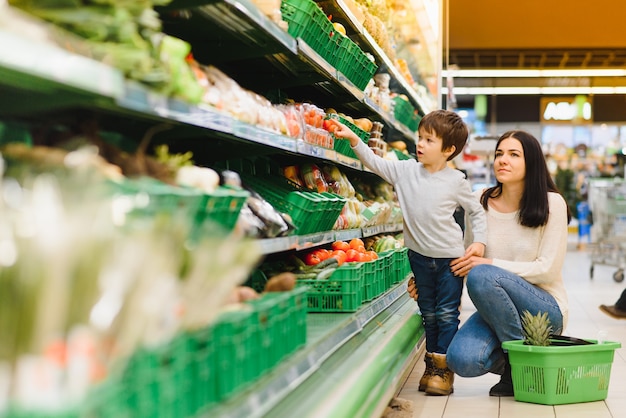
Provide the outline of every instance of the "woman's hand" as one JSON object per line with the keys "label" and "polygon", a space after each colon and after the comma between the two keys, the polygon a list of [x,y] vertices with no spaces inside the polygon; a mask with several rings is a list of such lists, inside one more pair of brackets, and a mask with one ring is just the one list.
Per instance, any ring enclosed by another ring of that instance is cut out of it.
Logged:
{"label": "woman's hand", "polygon": [[415,284],[415,280],[414,276],[410,276],[412,277],[408,280],[407,287],[407,292],[411,298],[415,300],[416,302],[418,299],[418,292]]}
{"label": "woman's hand", "polygon": [[492,260],[474,255],[466,253],[465,255],[452,261],[450,264],[452,273],[456,276],[461,277],[465,277],[470,271],[473,267],[482,264],[492,264]]}

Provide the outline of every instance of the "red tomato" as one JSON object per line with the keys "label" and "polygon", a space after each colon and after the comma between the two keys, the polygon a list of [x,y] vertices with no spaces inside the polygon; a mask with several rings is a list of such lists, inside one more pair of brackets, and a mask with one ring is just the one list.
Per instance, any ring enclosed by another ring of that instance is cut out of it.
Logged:
{"label": "red tomato", "polygon": [[375,260],[378,259],[378,254],[374,251],[366,251],[366,254],[368,254],[371,260]]}
{"label": "red tomato", "polygon": [[368,254],[364,252],[358,252],[357,259],[356,261],[363,262],[365,262],[372,261],[371,256]]}
{"label": "red tomato", "polygon": [[349,249],[351,250],[346,251],[346,262],[351,262],[358,261],[359,255],[360,254],[357,250],[353,249]]}
{"label": "red tomato", "polygon": [[319,250],[315,250],[314,252],[318,257],[321,261],[325,260],[331,256],[331,251],[330,251],[326,249],[317,249]]}
{"label": "red tomato", "polygon": [[353,238],[350,242],[349,244],[351,249],[355,249],[356,251],[361,245],[364,249],[364,243],[361,239],[357,238]]}
{"label": "red tomato", "polygon": [[310,265],[315,265],[321,262],[322,261],[315,252],[311,252],[306,255],[304,260],[305,264]]}
{"label": "red tomato", "polygon": [[332,245],[333,250],[341,250],[345,252],[346,251],[350,249],[350,245],[348,242],[342,241],[335,241]]}
{"label": "red tomato", "polygon": [[346,252],[342,250],[333,250],[332,253],[331,257],[333,257],[337,259],[338,263],[338,265],[342,265],[345,261],[346,263],[347,257]]}

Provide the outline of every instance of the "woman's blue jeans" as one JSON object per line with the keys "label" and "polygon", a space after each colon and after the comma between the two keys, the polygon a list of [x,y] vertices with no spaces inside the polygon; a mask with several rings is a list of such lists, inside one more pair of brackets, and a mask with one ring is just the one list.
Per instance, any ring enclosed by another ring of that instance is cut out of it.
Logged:
{"label": "woman's blue jeans", "polygon": [[527,310],[534,315],[540,312],[547,312],[552,325],[554,334],[562,333],[563,319],[562,314],[556,301],[550,294],[516,275],[496,266],[484,264],[472,268],[467,277],[466,284],[469,295],[477,310],[461,327],[450,344],[447,354],[447,363],[451,370],[462,377],[474,377],[489,373],[502,374],[506,358],[501,347],[503,341],[523,339],[521,321],[522,311]]}
{"label": "woman's blue jeans", "polygon": [[412,271],[415,277],[415,281],[418,294],[418,305],[422,316],[426,339],[426,351],[433,353],[446,354],[450,342],[458,329],[459,321],[459,308],[463,285],[463,279],[453,275],[449,265],[452,259],[446,258],[429,258],[409,249],[408,255]]}

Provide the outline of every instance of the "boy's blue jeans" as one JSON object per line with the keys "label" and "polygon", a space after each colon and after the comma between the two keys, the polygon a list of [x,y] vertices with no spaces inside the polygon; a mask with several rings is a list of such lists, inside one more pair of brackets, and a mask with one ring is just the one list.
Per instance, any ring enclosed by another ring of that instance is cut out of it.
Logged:
{"label": "boy's blue jeans", "polygon": [[415,277],[415,282],[418,293],[418,304],[422,317],[425,330],[426,342],[426,350],[431,353],[447,354],[448,346],[458,329],[459,322],[459,308],[463,286],[463,279],[453,275],[450,269],[451,258],[430,258],[409,250],[408,255],[412,271]]}
{"label": "boy's blue jeans", "polygon": [[522,311],[527,310],[534,315],[538,312],[547,312],[552,325],[554,334],[561,334],[563,325],[563,317],[557,302],[550,294],[516,275],[496,266],[484,264],[474,267],[467,276],[466,285],[470,297],[477,310],[459,329],[449,346],[447,354],[447,363],[451,370],[462,377],[473,377],[482,375],[488,372],[501,374],[506,360],[501,345],[503,341],[523,339],[521,321]]}

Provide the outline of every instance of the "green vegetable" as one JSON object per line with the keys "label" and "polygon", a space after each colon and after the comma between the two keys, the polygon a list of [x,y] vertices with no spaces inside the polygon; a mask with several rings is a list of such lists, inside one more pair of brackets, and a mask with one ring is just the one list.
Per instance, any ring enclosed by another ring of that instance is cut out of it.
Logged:
{"label": "green vegetable", "polygon": [[319,272],[316,277],[317,280],[326,280],[332,276],[336,269],[336,267],[329,267]]}
{"label": "green vegetable", "polygon": [[318,270],[322,270],[327,268],[328,267],[333,267],[334,265],[335,269],[338,265],[338,261],[335,257],[330,257],[322,261],[313,267]]}

